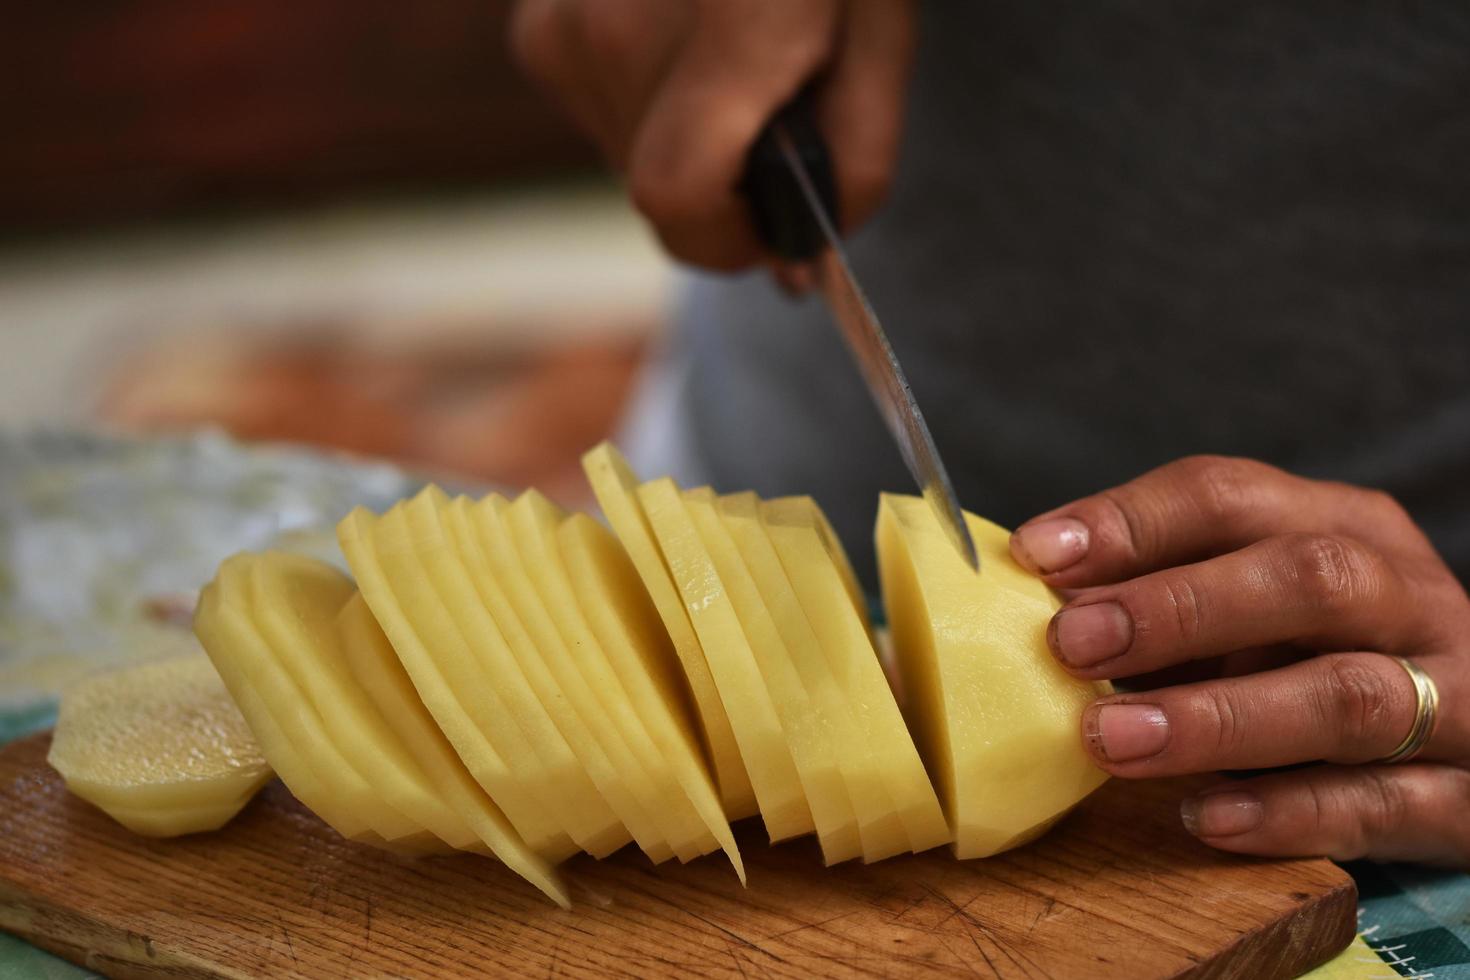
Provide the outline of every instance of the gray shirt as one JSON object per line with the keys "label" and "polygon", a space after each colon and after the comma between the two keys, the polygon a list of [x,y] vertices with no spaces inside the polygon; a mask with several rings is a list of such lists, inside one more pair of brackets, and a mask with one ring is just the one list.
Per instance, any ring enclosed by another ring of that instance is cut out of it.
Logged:
{"label": "gray shirt", "polygon": [[[853,258],[912,381],[966,507],[1008,525],[1186,454],[1206,452],[1254,456],[1300,473],[1387,488],[1413,512],[1463,579],[1470,577],[1470,5],[1460,0],[1414,3],[1361,0],[1331,2],[956,1],[927,5],[902,161],[891,203],[851,241]],[[640,413],[667,426],[642,464],[726,489],[815,494],[834,520],[863,574],[872,575],[871,531],[878,491],[913,487],[819,302],[784,298],[761,273],[737,277],[694,276],[681,300],[674,346]]]}

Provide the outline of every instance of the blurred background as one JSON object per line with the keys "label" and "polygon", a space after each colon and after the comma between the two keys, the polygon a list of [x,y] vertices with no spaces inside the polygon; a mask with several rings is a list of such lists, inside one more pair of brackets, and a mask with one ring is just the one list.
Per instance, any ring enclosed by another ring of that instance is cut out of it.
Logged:
{"label": "blurred background", "polygon": [[7,130],[0,152],[0,429],[96,427],[147,432],[213,425],[246,439],[302,442],[384,457],[423,471],[541,488],[569,505],[584,502],[576,456],[613,430],[646,352],[659,340],[671,268],[585,142],[511,65],[504,39],[509,1],[445,0],[423,6],[340,0],[232,0],[204,5],[178,0],[103,0],[91,4],[20,4],[0,37],[0,113]]}

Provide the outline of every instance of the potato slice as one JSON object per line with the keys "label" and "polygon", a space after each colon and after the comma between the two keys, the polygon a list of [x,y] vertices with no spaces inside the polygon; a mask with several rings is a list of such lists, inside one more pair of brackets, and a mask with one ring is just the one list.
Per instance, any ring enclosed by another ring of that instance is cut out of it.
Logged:
{"label": "potato slice", "polygon": [[840,538],[815,500],[807,496],[779,498],[765,502],[775,508],[777,513],[783,507],[790,506],[797,512],[805,510],[816,529],[826,549],[840,576],[857,614],[864,628],[871,636],[872,630],[869,605],[867,598]]}
{"label": "potato slice", "polygon": [[88,676],[64,691],[48,758],[73,793],[94,804],[135,833],[162,837],[212,830],[228,822],[273,775],[246,722],[206,655],[201,654],[112,670]]}
{"label": "potato slice", "polygon": [[323,728],[335,747],[385,803],[454,849],[476,848],[480,842],[474,831],[437,792],[407,748],[348,669],[337,627],[340,612],[357,593],[351,581],[333,566],[311,558],[276,551],[250,556],[250,573],[257,621],[275,656],[275,668],[290,678],[322,721]]}
{"label": "potato slice", "polygon": [[[762,523],[844,693],[847,703],[853,707],[859,731],[900,818],[905,850],[922,851],[953,840],[935,792],[879,662],[865,619],[867,602],[853,600],[855,578],[843,573],[846,559],[815,502],[805,496],[764,501],[760,509]],[[898,842],[890,842],[870,854],[865,837],[865,856],[871,861]]]}
{"label": "potato slice", "polygon": [[674,786],[661,785],[671,808],[677,806],[676,793],[681,792],[705,833],[692,835],[688,847],[699,854],[722,847],[744,884],[745,874],[738,848],[720,803],[718,791],[703,760],[686,691],[678,674],[678,664],[670,641],[628,557],[612,534],[586,515],[574,514],[561,523],[557,533],[572,587],[592,629],[665,763]]}
{"label": "potato slice", "polygon": [[[492,673],[477,659],[434,588],[425,567],[426,559],[449,567],[451,577],[459,566],[451,543],[443,533],[431,500],[426,498],[411,529],[402,503],[379,518],[359,507],[338,525],[339,538],[364,600],[383,629],[424,704],[473,777],[492,798],[527,844],[545,859],[556,862],[578,850],[554,811],[538,791],[546,780],[547,769],[502,692],[508,685],[491,682]],[[499,638],[492,623],[482,641],[489,643]]]}
{"label": "potato slice", "polygon": [[626,706],[626,698],[572,596],[555,542],[555,528],[562,515],[558,509],[536,491],[528,491],[512,504],[493,494],[473,508],[481,531],[491,545],[491,559],[532,643],[526,655],[538,659],[549,671],[578,730],[574,749],[619,821],[650,859],[657,864],[673,857],[670,829],[668,808],[656,797],[649,777],[630,746],[632,739],[647,745],[647,737]]}
{"label": "potato slice", "polygon": [[640,485],[637,492],[671,574],[677,584],[735,734],[770,838],[773,842],[808,833],[814,829],[813,818],[774,699],[744,629],[740,615],[683,496],[672,480],[665,478]]}
{"label": "potato slice", "polygon": [[798,651],[792,650],[763,600],[755,580],[718,509],[715,496],[708,487],[684,492],[684,503],[739,620],[747,642],[774,705],[828,866],[862,855],[857,821],[835,752],[836,730],[833,720],[823,708],[823,698],[810,695],[808,685],[822,681],[818,665],[809,660],[797,666]]}
{"label": "potato slice", "polygon": [[248,568],[235,557],[225,561],[201,594],[194,621],[195,632],[256,737],[265,756],[292,794],[338,833],[352,839],[406,838],[423,831],[400,818],[387,825],[372,818],[381,808],[364,781],[329,745],[313,712],[298,700],[291,700],[290,691],[270,669],[271,653],[248,610],[251,602]]}
{"label": "potato slice", "polygon": [[579,848],[601,858],[620,848],[632,837],[597,785],[599,779],[608,780],[611,769],[548,667],[536,643],[526,631],[524,603],[535,601],[534,589],[519,568],[512,542],[503,535],[490,536],[471,502],[461,497],[451,502],[435,489],[445,526],[458,551],[459,588],[465,593],[455,600],[462,631],[486,662],[493,684],[505,686],[504,676],[513,677],[527,722],[537,727],[532,739],[548,770],[544,793]]}
{"label": "potato slice", "polygon": [[605,442],[584,455],[581,462],[602,511],[635,566],[672,641],[694,699],[701,738],[711,760],[726,815],[732,821],[757,813],[757,802],[744,759],[701,644],[637,493],[637,479],[617,449]]}
{"label": "potato slice", "polygon": [[[818,717],[822,720],[829,753],[838,767],[860,843],[859,855],[866,861],[879,860],[910,849],[898,812],[886,788],[864,732],[858,729],[848,692],[839,687],[833,666],[817,637],[758,515],[760,500],[752,491],[720,497],[718,510],[741,555],[775,627],[784,642]],[[822,819],[814,805],[813,811],[819,827]]]}
{"label": "potato slice", "polygon": [[1007,531],[972,515],[966,515],[983,567],[978,575],[957,555],[926,500],[885,494],[880,500],[877,539],[883,593],[921,753],[935,779],[955,836],[954,851],[959,858],[982,857],[1025,843],[1040,834],[1104,781],[1107,775],[1093,765],[1081,743],[1079,721],[1084,706],[1111,687],[1071,678],[1045,648],[1045,630],[1060,601],[1011,560]]}
{"label": "potato slice", "polygon": [[348,669],[415,760],[440,796],[455,810],[492,854],[562,907],[570,908],[569,896],[552,867],[529,847],[478,783],[473,778],[424,705],[410,679],[360,593],[354,594],[339,614],[337,625]]}

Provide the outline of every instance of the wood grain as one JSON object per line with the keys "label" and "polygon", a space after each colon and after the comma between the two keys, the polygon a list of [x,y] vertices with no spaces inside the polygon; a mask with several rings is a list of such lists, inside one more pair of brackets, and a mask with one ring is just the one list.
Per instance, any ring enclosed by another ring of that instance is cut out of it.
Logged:
{"label": "wood grain", "polygon": [[769,847],[754,821],[738,828],[751,883],[743,890],[726,863],[713,859],[655,867],[628,848],[604,863],[578,858],[565,866],[576,906],[564,913],[492,861],[473,857],[403,860],[338,838],[274,783],[222,832],[169,841],[139,839],[69,793],[43,760],[50,736],[41,735],[0,749],[0,927],[94,970],[122,977],[387,976],[865,977],[965,975],[998,978],[1271,978],[1296,976],[1342,949],[1354,935],[1356,892],[1349,876],[1324,860],[1267,861],[1235,858],[1207,850],[1182,832],[1176,803],[1187,782],[1111,783],[1038,844],[986,861],[956,862],[945,851],[825,870],[813,841]]}

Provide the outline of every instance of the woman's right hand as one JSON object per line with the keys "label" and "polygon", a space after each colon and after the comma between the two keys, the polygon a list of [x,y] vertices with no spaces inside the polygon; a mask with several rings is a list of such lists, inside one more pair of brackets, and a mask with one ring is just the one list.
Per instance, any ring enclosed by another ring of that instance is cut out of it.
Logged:
{"label": "woman's right hand", "polygon": [[512,49],[530,74],[547,86],[598,144],[612,165],[625,174],[633,202],[652,224],[668,251],[681,261],[721,270],[743,269],[764,258],[737,187],[749,148],[765,123],[809,81],[816,79],[816,114],[832,153],[844,227],[850,230],[867,218],[886,195],[896,160],[915,27],[912,0],[548,0],[520,0],[512,27]]}

